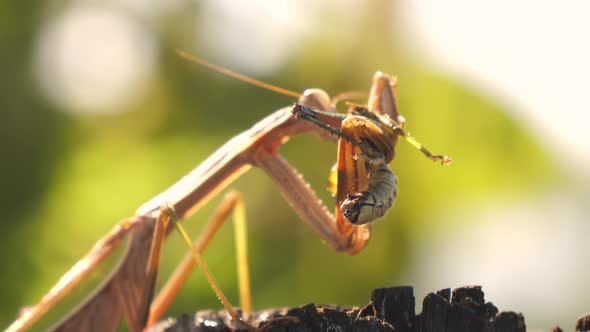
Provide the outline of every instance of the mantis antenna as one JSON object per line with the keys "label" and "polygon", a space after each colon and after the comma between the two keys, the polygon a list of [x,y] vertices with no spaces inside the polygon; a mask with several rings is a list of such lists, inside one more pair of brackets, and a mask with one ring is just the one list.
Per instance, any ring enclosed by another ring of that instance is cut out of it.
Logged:
{"label": "mantis antenna", "polygon": [[178,55],[187,60],[198,64],[206,67],[212,70],[236,79],[271,91],[281,94],[293,97],[298,98],[302,96],[302,94],[267,83],[247,76],[233,71],[223,67],[213,64],[201,58],[197,57],[193,55],[177,49],[176,52]]}

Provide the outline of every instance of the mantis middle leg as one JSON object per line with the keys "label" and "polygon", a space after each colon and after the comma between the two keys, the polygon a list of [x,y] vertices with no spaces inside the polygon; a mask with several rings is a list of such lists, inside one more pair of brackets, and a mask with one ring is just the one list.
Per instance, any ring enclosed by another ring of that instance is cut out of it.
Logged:
{"label": "mantis middle leg", "polygon": [[[228,219],[229,215],[233,212],[234,229],[235,237],[240,298],[243,313],[251,312],[251,298],[247,250],[247,236],[245,210],[242,195],[236,191],[231,191],[226,195],[198,238],[193,244],[189,239],[183,227],[175,221],[172,221],[189,247],[191,252],[187,254],[168,280],[156,299],[152,302],[146,327],[148,327],[160,319],[178,293],[196,264],[200,267],[214,291],[234,321],[246,328],[253,330],[252,326],[244,322],[218,286],[209,270],[203,261],[201,256],[223,223]],[[167,219],[175,218],[174,211],[169,207],[163,206],[161,220],[164,225]],[[153,256],[153,265],[157,266],[159,258],[159,253],[150,256],[149,267]],[[157,238],[159,233],[155,232],[153,243],[161,242],[163,237]],[[147,274],[151,272],[148,267]]]}

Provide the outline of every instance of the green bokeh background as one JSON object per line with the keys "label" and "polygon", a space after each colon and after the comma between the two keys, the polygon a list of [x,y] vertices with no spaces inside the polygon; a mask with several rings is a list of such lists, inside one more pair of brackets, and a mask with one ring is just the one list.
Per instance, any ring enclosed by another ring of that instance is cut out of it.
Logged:
{"label": "green bokeh background", "polygon": [[[95,242],[125,217],[133,215],[136,208],[195,167],[223,143],[273,111],[295,101],[222,76],[180,59],[173,51],[177,46],[206,57],[209,50],[187,44],[198,6],[193,4],[187,10],[170,13],[150,28],[158,35],[160,55],[157,72],[142,99],[123,110],[105,115],[66,112],[41,95],[32,73],[34,42],[42,23],[67,5],[63,2],[5,1],[0,4],[0,155],[0,211],[0,285],[3,300],[0,304],[0,326],[7,326],[21,306],[35,303]],[[373,3],[366,7],[355,33],[344,38],[331,32],[308,35],[282,68],[260,79],[297,91],[319,86],[332,94],[348,90],[368,91],[372,74],[377,69],[399,76],[399,108],[407,120],[407,128],[431,150],[453,156],[455,165],[441,168],[401,141],[392,167],[400,182],[399,196],[394,209],[374,226],[373,239],[363,252],[353,257],[331,251],[302,223],[262,172],[254,168],[230,186],[245,193],[248,220],[254,308],[312,303],[366,304],[372,288],[393,285],[407,266],[411,242],[427,240],[453,221],[440,222],[436,216],[452,207],[458,209],[499,197],[535,196],[562,178],[552,158],[506,110],[506,103],[428,69],[407,52],[390,28],[389,5]],[[332,202],[323,189],[336,153],[335,147],[312,136],[294,138],[281,151],[305,176],[325,201]],[[219,283],[232,301],[238,303],[232,228],[226,224],[204,256]],[[201,274],[195,272],[171,308],[170,315],[206,308],[221,307]],[[166,242],[161,280],[170,272],[186,249],[175,234]],[[195,236],[220,198],[216,199],[185,223]],[[326,22],[309,22],[321,31],[324,24],[344,24],[337,15],[326,14]],[[264,52],[256,49],[235,52]]]}

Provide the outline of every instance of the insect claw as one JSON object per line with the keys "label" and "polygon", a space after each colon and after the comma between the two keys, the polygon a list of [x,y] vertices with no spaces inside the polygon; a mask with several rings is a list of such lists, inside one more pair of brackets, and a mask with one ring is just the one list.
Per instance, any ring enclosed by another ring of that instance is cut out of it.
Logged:
{"label": "insect claw", "polygon": [[453,159],[447,156],[442,156],[441,165],[449,165],[453,163]]}
{"label": "insect claw", "polygon": [[449,165],[453,163],[453,159],[447,156],[443,155],[432,155],[430,158],[431,160],[436,161],[440,161],[441,163],[441,165]]}

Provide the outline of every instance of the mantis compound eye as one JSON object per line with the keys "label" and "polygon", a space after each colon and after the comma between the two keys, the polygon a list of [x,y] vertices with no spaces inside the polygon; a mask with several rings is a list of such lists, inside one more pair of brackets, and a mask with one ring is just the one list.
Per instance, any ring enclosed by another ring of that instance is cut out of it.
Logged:
{"label": "mantis compound eye", "polygon": [[299,99],[299,103],[308,107],[314,109],[325,111],[330,111],[335,112],[332,106],[330,98],[326,92],[320,89],[312,88],[314,89],[309,89],[305,90],[303,95]]}

